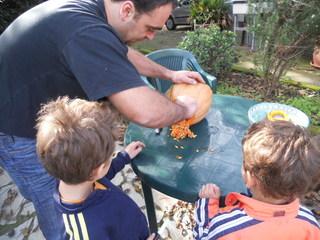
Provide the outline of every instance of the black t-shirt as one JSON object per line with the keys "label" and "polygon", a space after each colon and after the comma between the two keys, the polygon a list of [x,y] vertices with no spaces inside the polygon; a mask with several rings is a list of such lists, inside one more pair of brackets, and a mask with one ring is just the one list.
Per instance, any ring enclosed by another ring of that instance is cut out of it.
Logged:
{"label": "black t-shirt", "polygon": [[0,132],[17,136],[34,138],[36,133],[35,126],[36,115],[41,105],[60,96],[67,95],[72,98],[77,97],[92,100],[98,100],[104,97],[127,89],[145,85],[137,71],[127,58],[128,48],[121,40],[115,31],[107,23],[103,0],[51,0],[37,6],[23,14],[12,23],[0,36]]}

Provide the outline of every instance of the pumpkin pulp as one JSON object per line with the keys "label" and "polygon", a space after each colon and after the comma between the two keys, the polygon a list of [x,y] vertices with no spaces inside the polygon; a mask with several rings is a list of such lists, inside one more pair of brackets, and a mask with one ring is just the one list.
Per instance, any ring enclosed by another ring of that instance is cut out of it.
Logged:
{"label": "pumpkin pulp", "polygon": [[186,138],[186,137],[190,138],[194,138],[198,135],[195,135],[190,129],[190,124],[192,120],[193,119],[186,119],[188,120],[183,120],[177,123],[176,123],[171,126],[171,134],[170,134],[173,139],[178,140]]}
{"label": "pumpkin pulp", "polygon": [[167,91],[166,95],[173,101],[175,101],[177,96],[189,96],[193,98],[197,101],[198,105],[198,109],[194,116],[190,119],[179,121],[181,122],[176,123],[171,126],[171,137],[177,140],[183,139],[187,137],[190,138],[194,138],[197,136],[190,130],[190,126],[199,122],[203,119],[209,110],[212,100],[212,91],[208,85],[199,83],[194,85],[184,84],[176,84],[172,85],[170,89]]}

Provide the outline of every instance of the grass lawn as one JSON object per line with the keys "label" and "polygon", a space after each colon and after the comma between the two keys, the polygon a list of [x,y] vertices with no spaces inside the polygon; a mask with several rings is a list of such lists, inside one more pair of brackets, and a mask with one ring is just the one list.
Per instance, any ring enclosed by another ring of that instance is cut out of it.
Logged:
{"label": "grass lawn", "polygon": [[186,31],[189,29],[185,27],[179,27],[177,30],[173,31],[169,31],[164,28],[162,31],[159,31],[153,40],[145,40],[134,44],[133,47],[143,53],[146,54],[153,51],[160,49],[169,48],[176,48],[176,47],[186,34]]}

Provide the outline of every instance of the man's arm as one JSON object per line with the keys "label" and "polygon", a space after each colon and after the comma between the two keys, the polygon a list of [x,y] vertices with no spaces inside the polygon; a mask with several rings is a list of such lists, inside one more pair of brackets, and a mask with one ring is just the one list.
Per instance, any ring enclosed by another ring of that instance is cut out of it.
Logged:
{"label": "man's arm", "polygon": [[147,127],[154,128],[158,128],[168,126],[179,121],[190,118],[194,115],[197,107],[196,101],[190,98],[185,99],[181,102],[177,101],[175,104],[163,95],[156,91],[145,86],[141,87],[133,88],[127,90],[116,93],[108,97],[111,102],[119,111],[121,113],[130,120],[140,125]]}
{"label": "man's arm", "polygon": [[190,71],[173,71],[166,68],[148,58],[139,52],[129,47],[127,56],[130,61],[136,68],[141,75],[152,77],[158,77],[164,79],[170,80],[175,83],[185,83],[194,84],[198,82],[205,83],[201,76],[198,72]]}

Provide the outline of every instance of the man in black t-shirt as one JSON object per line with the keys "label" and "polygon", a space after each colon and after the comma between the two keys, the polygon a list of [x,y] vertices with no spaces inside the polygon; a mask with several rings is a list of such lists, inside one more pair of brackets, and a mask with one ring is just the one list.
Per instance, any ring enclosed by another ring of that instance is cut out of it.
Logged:
{"label": "man in black t-shirt", "polygon": [[168,17],[174,5],[173,0],[130,0],[126,1],[116,0],[49,0],[24,13],[11,24],[0,36],[0,164],[11,175],[24,197],[32,201],[36,209],[41,229],[47,239],[56,239],[57,221],[63,221],[56,217],[52,197],[55,185],[55,179],[48,175],[39,162],[35,148],[35,121],[40,105],[60,96],[67,95],[71,98],[78,97],[94,101],[107,98],[125,117],[138,124],[148,127],[162,127],[192,116],[197,107],[194,99],[182,96],[177,102],[173,103],[157,92],[147,87],[141,79],[139,74],[171,80],[176,83],[182,82],[189,83],[204,82],[198,73],[187,71],[172,71],[153,62],[126,45],[140,40],[153,38],[156,31],[161,29]]}

